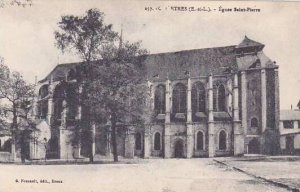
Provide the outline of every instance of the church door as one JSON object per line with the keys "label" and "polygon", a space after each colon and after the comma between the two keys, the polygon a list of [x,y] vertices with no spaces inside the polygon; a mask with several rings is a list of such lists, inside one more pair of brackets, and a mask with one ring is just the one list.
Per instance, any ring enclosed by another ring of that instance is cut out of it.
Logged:
{"label": "church door", "polygon": [[46,147],[46,158],[49,159],[55,159],[59,158],[59,141],[58,136],[55,136],[53,135],[48,142],[48,145]]}
{"label": "church door", "polygon": [[294,154],[294,138],[291,136],[287,136],[286,139],[286,146],[287,154],[292,155]]}
{"label": "church door", "polygon": [[260,152],[260,144],[257,138],[254,138],[249,142],[248,147],[248,153],[251,154],[259,154]]}
{"label": "church door", "polygon": [[175,158],[183,158],[184,156],[184,148],[183,141],[181,140],[177,140],[175,144]]}

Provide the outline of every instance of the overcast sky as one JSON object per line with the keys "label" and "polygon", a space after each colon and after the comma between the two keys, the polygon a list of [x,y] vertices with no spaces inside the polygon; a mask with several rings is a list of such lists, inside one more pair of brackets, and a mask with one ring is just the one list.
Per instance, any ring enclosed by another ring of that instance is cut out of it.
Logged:
{"label": "overcast sky", "polygon": [[[83,1],[71,0],[33,0],[33,6],[24,8],[13,6],[8,6],[0,9],[0,56],[4,57],[6,63],[11,69],[20,71],[28,81],[33,82],[36,75],[41,80],[59,63],[71,62],[77,60],[74,56],[62,55],[54,45],[54,31],[57,27],[57,23],[62,15],[69,14],[81,15],[90,8],[97,8],[105,13],[105,23],[112,23],[115,31],[120,31],[121,24],[123,24],[123,39],[131,41],[142,40],[142,45],[152,53],[166,52],[211,47],[233,45],[240,43],[245,35],[254,40],[265,44],[264,53],[279,64],[280,82],[280,101],[282,109],[289,109],[291,104],[295,107],[300,98],[300,11],[300,3],[294,2],[279,3],[265,2],[198,2],[194,1],[190,2],[170,1],[165,2],[157,1],[105,1],[87,0]],[[170,6],[204,7],[218,10],[220,6],[233,9],[235,7],[260,9],[260,13],[240,13],[234,12],[222,13],[218,11],[206,12],[171,11]],[[145,11],[145,7],[160,8],[162,11]]]}

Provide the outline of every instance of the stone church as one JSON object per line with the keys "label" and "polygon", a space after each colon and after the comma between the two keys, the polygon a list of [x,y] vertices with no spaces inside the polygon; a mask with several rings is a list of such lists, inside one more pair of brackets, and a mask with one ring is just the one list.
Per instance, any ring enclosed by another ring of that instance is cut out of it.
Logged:
{"label": "stone church", "polygon": [[[241,155],[249,153],[262,154],[276,154],[279,149],[279,90],[278,65],[264,54],[264,44],[254,41],[245,36],[240,44],[231,46],[189,50],[175,52],[152,54],[146,55],[143,63],[146,68],[147,83],[150,95],[150,106],[155,115],[151,124],[147,125],[144,129],[137,127],[132,130],[120,129],[117,134],[118,152],[120,156],[131,158],[135,156],[147,158],[155,157],[172,158],[212,157],[221,156]],[[48,158],[57,158],[66,159],[87,156],[89,148],[83,141],[81,145],[72,145],[72,130],[74,126],[74,120],[79,119],[84,115],[80,106],[72,107],[67,102],[68,90],[72,89],[72,83],[76,81],[76,66],[83,63],[72,63],[70,64],[59,64],[43,79],[39,81],[37,88],[38,96],[36,100],[34,114],[39,121],[48,124],[49,133],[47,138],[40,138],[41,141],[46,141],[48,146],[46,151]],[[93,155],[110,155],[112,148],[109,128],[97,125],[93,127],[94,135],[91,149]],[[37,142],[31,142],[30,150],[39,148]],[[38,158],[40,152],[31,152],[31,158]],[[65,88],[62,84],[70,86]],[[82,136],[81,141],[86,137]]]}

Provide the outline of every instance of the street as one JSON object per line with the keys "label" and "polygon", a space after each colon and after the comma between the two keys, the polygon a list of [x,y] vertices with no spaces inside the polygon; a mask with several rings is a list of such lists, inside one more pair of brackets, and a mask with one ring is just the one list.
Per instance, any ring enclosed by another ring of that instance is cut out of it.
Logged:
{"label": "street", "polygon": [[75,165],[22,165],[0,164],[0,192],[19,191],[25,192],[36,191],[51,191],[93,192],[141,192],[145,191],[150,192],[171,192],[212,191],[229,192],[240,191],[244,192],[251,191],[286,191],[286,190],[258,180],[214,162],[213,159],[155,159],[145,160],[141,159],[139,164],[97,164]]}

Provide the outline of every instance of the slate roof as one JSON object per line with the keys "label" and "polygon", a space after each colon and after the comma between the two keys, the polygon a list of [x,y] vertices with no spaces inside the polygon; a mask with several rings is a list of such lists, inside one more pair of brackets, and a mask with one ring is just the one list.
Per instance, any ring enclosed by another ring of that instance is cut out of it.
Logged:
{"label": "slate roof", "polygon": [[281,110],[280,113],[280,120],[300,120],[300,110]]}
{"label": "slate roof", "polygon": [[253,47],[259,47],[263,48],[264,46],[264,44],[262,44],[253,40],[249,39],[246,35],[242,42],[238,45],[235,47],[238,48]]}
{"label": "slate roof", "polygon": [[39,81],[40,83],[44,82],[48,80],[49,82],[50,78],[50,75],[52,75],[53,81],[58,81],[64,78],[65,78],[65,74],[72,68],[74,68],[78,65],[83,63],[81,62],[77,62],[79,63],[73,63],[59,64],[43,79]]}
{"label": "slate roof", "polygon": [[221,119],[226,120],[231,119],[231,117],[229,113],[225,112],[213,112],[214,119],[217,120],[223,120]]}
{"label": "slate roof", "polygon": [[166,79],[168,75],[170,80],[177,79],[186,78],[186,71],[189,71],[191,77],[206,76],[211,73],[215,75],[222,75],[228,67],[236,68],[236,61],[234,51],[236,46],[226,46],[228,47],[209,48],[203,49],[199,49],[183,51],[167,53],[153,54],[145,56],[143,62],[146,68],[146,74],[149,80],[153,80],[157,76],[161,79]]}
{"label": "slate roof", "polygon": [[[259,67],[272,67],[276,66],[270,59],[261,52],[258,52],[257,55],[246,55],[242,57],[236,57],[236,50],[248,47],[262,47],[265,45],[252,40],[245,36],[244,40],[238,45],[219,47],[199,49],[187,50],[175,52],[152,54],[142,56],[139,58],[144,67],[144,71],[142,75],[149,80],[164,80],[168,77],[170,80],[186,78],[186,73],[189,72],[191,77],[207,76],[208,74],[219,75],[223,75],[231,70],[243,70],[247,69],[255,64]],[[50,75],[52,73],[53,81],[57,81],[65,78],[64,73],[65,75],[69,69],[83,63],[72,63],[68,64],[63,64],[57,65],[47,77],[40,81],[41,83],[50,79]]]}
{"label": "slate roof", "polygon": [[263,52],[258,52],[257,55],[245,55],[242,57],[237,57],[236,59],[237,65],[239,70],[245,70],[251,68],[252,65],[254,64],[258,65],[256,67],[270,68],[275,67],[275,66],[274,62],[269,59]]}

